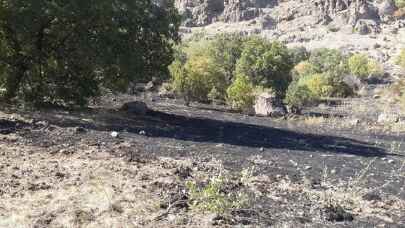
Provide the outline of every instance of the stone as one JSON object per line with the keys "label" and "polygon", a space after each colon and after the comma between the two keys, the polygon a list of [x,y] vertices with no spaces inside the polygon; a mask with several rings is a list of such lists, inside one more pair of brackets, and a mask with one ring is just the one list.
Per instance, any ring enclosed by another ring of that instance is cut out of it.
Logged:
{"label": "stone", "polygon": [[369,20],[361,19],[363,20],[358,20],[354,28],[357,33],[361,35],[364,35],[372,33],[378,33],[380,30],[379,25],[373,20]]}
{"label": "stone", "polygon": [[378,12],[380,17],[383,18],[388,16],[392,16],[397,9],[397,8],[395,4],[394,0],[384,0],[380,5],[378,8]]}
{"label": "stone", "polygon": [[118,138],[119,134],[118,132],[114,131],[112,133],[111,131],[111,135],[110,133],[111,137],[116,138]]}
{"label": "stone", "polygon": [[75,133],[78,134],[86,133],[86,129],[82,127],[76,127],[75,129]]}
{"label": "stone", "polygon": [[350,124],[355,126],[360,124],[360,119],[356,119],[358,118],[350,120]]}
{"label": "stone", "polygon": [[273,93],[269,92],[265,92],[257,96],[254,107],[255,113],[258,116],[263,116],[280,117],[285,115],[286,113],[285,107],[283,106],[281,102]]}
{"label": "stone", "polygon": [[120,110],[123,111],[127,112],[129,114],[142,115],[146,115],[148,111],[149,111],[147,106],[144,102],[138,101],[133,101],[135,102],[130,102],[126,103],[122,106]]}
{"label": "stone", "polygon": [[174,93],[170,88],[170,84],[168,83],[163,83],[160,88],[158,94],[159,97],[162,98],[174,99],[175,98],[175,94]]}
{"label": "stone", "polygon": [[377,121],[379,123],[395,123],[399,122],[400,118],[398,114],[394,113],[383,113],[379,115]]}

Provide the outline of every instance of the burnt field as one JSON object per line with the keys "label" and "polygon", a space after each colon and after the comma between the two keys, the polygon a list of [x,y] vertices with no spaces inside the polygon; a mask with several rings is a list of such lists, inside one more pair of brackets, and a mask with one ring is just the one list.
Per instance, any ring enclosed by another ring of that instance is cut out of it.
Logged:
{"label": "burnt field", "polygon": [[399,131],[391,131],[370,121],[352,121],[351,116],[343,115],[309,115],[279,119],[252,117],[230,112],[223,107],[197,104],[187,107],[176,101],[160,100],[148,103],[150,110],[145,116],[137,116],[118,111],[119,105],[133,98],[123,96],[104,100],[101,104],[85,110],[66,110],[18,111],[4,106],[0,115],[0,227],[140,227],[145,226],[186,227],[229,226],[292,227],[405,227],[405,155],[404,134]]}

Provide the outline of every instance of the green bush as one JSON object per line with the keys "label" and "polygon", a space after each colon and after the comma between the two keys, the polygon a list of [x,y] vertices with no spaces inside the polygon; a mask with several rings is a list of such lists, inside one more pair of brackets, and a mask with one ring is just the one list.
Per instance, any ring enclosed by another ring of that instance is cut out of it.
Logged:
{"label": "green bush", "polygon": [[310,90],[312,94],[318,98],[327,97],[331,96],[333,92],[333,84],[330,83],[330,79],[329,81],[328,78],[325,74],[315,74],[311,75],[308,75],[299,79],[298,82],[299,85],[305,86]]}
{"label": "green bush", "polygon": [[353,54],[348,60],[348,66],[350,73],[357,77],[361,79],[365,79],[370,76],[381,76],[383,73],[382,67],[374,60],[370,59],[369,57],[364,54]]}
{"label": "green bush", "polygon": [[172,87],[175,92],[189,101],[196,101],[205,102],[209,101],[209,95],[215,87],[217,95],[216,96],[217,99],[224,99],[224,97],[226,86],[224,74],[219,66],[212,61],[208,56],[198,55],[194,55],[189,58],[184,65],[178,60],[174,61],[172,65],[169,67],[172,77]]}
{"label": "green bush", "polygon": [[309,61],[313,66],[316,72],[324,75],[327,79],[331,89],[331,93],[330,96],[335,97],[343,97],[352,96],[354,93],[353,89],[348,86],[344,81],[344,77],[351,72],[350,71],[348,65],[348,60],[347,56],[343,55],[339,50],[322,48],[323,49],[318,49],[312,52]]}
{"label": "green bush", "polygon": [[297,78],[301,77],[317,73],[315,66],[308,61],[301,61],[303,62],[299,62],[293,69],[292,72],[294,79],[299,79]]}
{"label": "green bush", "polygon": [[253,85],[247,76],[241,75],[237,75],[234,81],[227,90],[227,101],[230,106],[234,109],[242,111],[247,111],[253,107],[255,98],[254,91],[254,87]]}
{"label": "green bush", "polygon": [[268,88],[272,88],[276,93],[278,95],[282,97],[292,79],[290,72],[293,66],[288,49],[282,44],[278,42],[271,42],[259,37],[252,37],[245,42],[241,56],[237,63],[236,68],[237,74],[244,75],[248,77],[254,85],[262,86]]}
{"label": "green bush", "polygon": [[310,56],[310,51],[309,53],[305,47],[295,47],[290,49],[289,50],[290,56],[292,64],[295,65],[296,65],[301,62],[306,61],[308,60]]}
{"label": "green bush", "polygon": [[302,108],[309,105],[313,104],[317,102],[317,98],[306,85],[300,85],[296,80],[289,85],[284,102],[288,105],[290,110],[295,113],[299,113]]}
{"label": "green bush", "polygon": [[[176,61],[171,65],[172,81],[174,90],[178,95],[183,97],[188,100],[203,102],[212,101],[224,101],[226,97],[226,89],[231,83],[233,78],[236,63],[239,58],[242,51],[243,37],[233,34],[224,35],[218,35],[212,39],[198,38],[200,39],[193,39],[176,48],[175,55]],[[180,77],[178,73],[180,68],[184,68]]]}
{"label": "green bush", "polygon": [[234,77],[234,73],[236,68],[236,64],[240,57],[241,57],[243,44],[245,42],[246,38],[238,34],[219,34],[221,35],[216,35],[207,47],[210,55],[216,63],[218,65],[222,68],[229,85]]}
{"label": "green bush", "polygon": [[396,64],[400,66],[401,68],[405,70],[405,49],[402,49],[400,52],[399,56],[397,58]]}
{"label": "green bush", "polygon": [[96,2],[79,0],[61,1],[3,0],[0,4],[0,66],[5,68],[5,75],[0,79],[6,91],[5,98],[9,100],[16,97],[36,103],[49,102],[64,105],[78,104],[83,105],[92,97],[100,95],[100,89],[104,87],[114,90],[126,90],[130,82],[146,81],[155,76],[168,75],[168,66],[173,61],[172,54],[172,44],[179,38],[177,32],[180,20],[173,3],[169,3],[165,8],[158,7],[149,0],[139,0],[130,2],[122,0],[101,0]]}
{"label": "green bush", "polygon": [[395,5],[399,8],[401,8],[405,7],[405,0],[393,0],[395,1]]}
{"label": "green bush", "polygon": [[313,51],[310,56],[309,61],[314,66],[316,73],[328,73],[328,74],[338,78],[342,78],[346,74],[348,73],[347,61],[347,57],[342,54],[339,50],[333,49],[322,48]]}

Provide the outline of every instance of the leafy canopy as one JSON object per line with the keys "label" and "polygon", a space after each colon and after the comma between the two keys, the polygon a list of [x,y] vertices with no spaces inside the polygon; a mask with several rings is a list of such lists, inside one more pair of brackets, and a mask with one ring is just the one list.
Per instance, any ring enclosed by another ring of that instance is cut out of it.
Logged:
{"label": "leafy canopy", "polygon": [[165,7],[158,6],[151,0],[37,0],[1,0],[0,5],[0,86],[6,90],[4,95],[8,100],[17,96],[33,102],[47,102],[63,104],[85,104],[90,97],[99,95],[101,87],[105,87],[115,90],[125,89],[130,82],[147,80],[153,76],[167,75],[167,67],[172,61],[172,43],[178,39],[177,29],[180,21],[173,3],[169,1]]}
{"label": "leafy canopy", "polygon": [[254,85],[262,86],[266,88],[271,88],[275,91],[277,95],[283,96],[288,86],[292,79],[290,72],[293,67],[293,63],[290,57],[290,54],[286,46],[278,42],[271,42],[263,38],[256,37],[252,37],[244,43],[244,47],[240,58],[237,63],[236,68],[237,74],[244,75],[250,79]]}

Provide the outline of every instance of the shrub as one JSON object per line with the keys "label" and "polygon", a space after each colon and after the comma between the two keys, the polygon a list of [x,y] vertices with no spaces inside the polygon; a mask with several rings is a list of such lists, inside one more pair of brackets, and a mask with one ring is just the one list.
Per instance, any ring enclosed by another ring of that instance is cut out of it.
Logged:
{"label": "shrub", "polygon": [[315,103],[318,99],[316,97],[306,85],[301,85],[295,81],[290,84],[286,93],[286,97],[285,97],[284,101],[289,107],[291,111],[295,113],[299,113],[302,108],[308,105]]}
{"label": "shrub", "polygon": [[273,89],[278,96],[283,96],[288,86],[292,79],[290,73],[293,66],[288,49],[285,46],[278,42],[270,42],[262,38],[254,37],[246,41],[240,58],[237,63],[236,70],[237,74],[244,75],[248,77],[254,85],[257,85]]}
{"label": "shrub", "polygon": [[335,97],[343,97],[352,96],[354,93],[353,89],[348,86],[344,81],[344,77],[349,73],[349,69],[346,56],[342,54],[339,50],[322,48],[323,49],[318,49],[312,52],[309,61],[314,67],[316,73],[320,73],[324,75],[327,79],[331,90],[330,92],[330,96]]}
{"label": "shrub", "polygon": [[221,98],[225,92],[226,88],[224,80],[224,75],[221,69],[208,56],[200,55],[194,55],[189,58],[184,65],[178,60],[174,61],[170,67],[170,71],[172,76],[172,86],[177,95],[184,97],[187,101],[194,101],[207,102],[209,99],[208,95],[211,93],[214,87]]}
{"label": "shrub", "polygon": [[236,61],[240,57],[243,38],[237,35],[229,34],[231,35],[217,35],[214,39],[210,40],[202,38],[191,40],[176,48],[175,56],[176,60],[173,64],[173,68],[179,68],[181,65],[184,69],[184,73],[180,78],[175,69],[171,69],[173,87],[177,95],[184,97],[187,100],[192,100],[201,102],[226,100],[226,89],[231,83],[235,69]]}
{"label": "shrub", "polygon": [[72,0],[68,1],[45,1],[5,0],[0,2],[0,65],[5,68],[6,73],[2,81],[6,91],[5,98],[10,99],[17,97],[36,103],[47,102],[65,105],[76,104],[84,105],[90,97],[99,95],[101,87],[107,87],[114,90],[126,90],[131,81],[145,81],[154,76],[167,75],[168,71],[167,67],[172,63],[172,43],[178,39],[177,32],[180,20],[173,3],[169,3],[164,9],[148,0],[138,0],[131,3],[121,0],[99,0],[96,5],[93,1]]}
{"label": "shrub", "polygon": [[357,77],[361,79],[365,79],[370,76],[379,76],[383,74],[383,72],[382,68],[376,61],[369,58],[364,54],[353,54],[348,60],[348,67],[351,73],[352,74]]}
{"label": "shrub", "polygon": [[322,48],[320,49],[314,50],[311,54],[309,61],[314,67],[316,72],[319,73],[327,73],[336,77],[340,78],[345,75],[348,71],[347,64],[347,59],[339,50],[333,49]]}
{"label": "shrub", "polygon": [[301,62],[307,61],[309,59],[310,55],[310,54],[305,47],[296,47],[289,49],[289,52],[292,64],[295,65],[296,65]]}
{"label": "shrub", "polygon": [[213,61],[222,68],[225,74],[226,80],[227,78],[227,83],[231,84],[234,74],[236,68],[236,64],[240,57],[241,57],[243,44],[247,40],[238,34],[221,34],[215,36],[208,46],[209,55],[213,58]]}
{"label": "shrub", "polygon": [[331,96],[333,91],[333,86],[330,82],[325,74],[311,74],[313,75],[308,75],[299,79],[298,84],[304,86],[305,86],[310,90],[312,94],[318,98],[327,97]]}
{"label": "shrub", "polygon": [[402,49],[400,52],[399,56],[397,58],[396,64],[400,66],[401,68],[405,70],[405,49]]}
{"label": "shrub", "polygon": [[293,76],[296,80],[299,77],[306,76],[312,74],[317,73],[314,65],[307,61],[303,61],[299,63],[293,68]]}
{"label": "shrub", "polygon": [[234,81],[227,90],[227,98],[228,104],[230,104],[232,108],[242,111],[246,111],[252,108],[254,103],[255,96],[254,95],[254,87],[253,85],[247,76],[241,75],[237,75]]}

